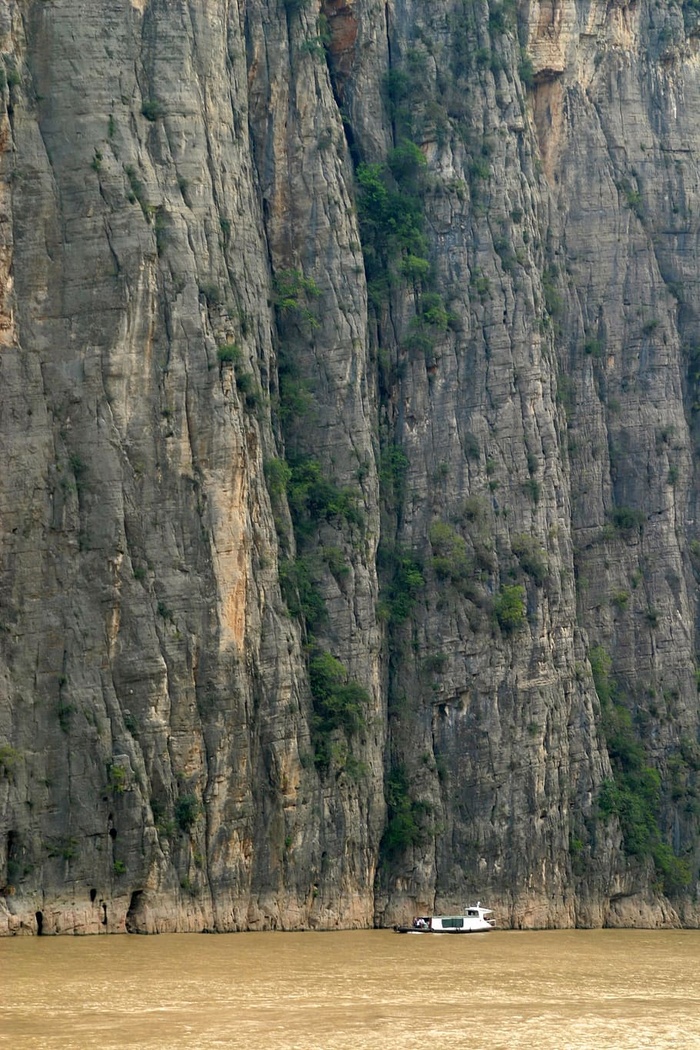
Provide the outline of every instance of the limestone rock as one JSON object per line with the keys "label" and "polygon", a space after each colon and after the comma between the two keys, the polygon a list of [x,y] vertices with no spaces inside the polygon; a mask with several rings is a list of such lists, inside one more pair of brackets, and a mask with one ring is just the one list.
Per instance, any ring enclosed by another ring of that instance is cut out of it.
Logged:
{"label": "limestone rock", "polygon": [[453,908],[472,896],[488,901],[506,926],[698,925],[699,718],[695,653],[700,542],[694,455],[698,434],[698,31],[691,12],[647,3],[611,4],[350,0],[174,0],[6,0],[0,7],[0,445],[0,932],[78,933],[355,927],[396,922],[417,910]]}

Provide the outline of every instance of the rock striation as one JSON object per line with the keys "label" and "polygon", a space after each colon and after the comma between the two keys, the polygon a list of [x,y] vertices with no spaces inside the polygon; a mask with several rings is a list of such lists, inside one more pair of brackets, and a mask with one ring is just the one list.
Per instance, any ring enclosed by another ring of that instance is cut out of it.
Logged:
{"label": "rock striation", "polygon": [[3,0],[0,9],[0,932],[38,934],[359,927],[392,924],[417,911],[452,908],[478,894],[507,926],[699,925],[700,739],[697,654],[699,325],[700,15],[693,4],[500,0]]}

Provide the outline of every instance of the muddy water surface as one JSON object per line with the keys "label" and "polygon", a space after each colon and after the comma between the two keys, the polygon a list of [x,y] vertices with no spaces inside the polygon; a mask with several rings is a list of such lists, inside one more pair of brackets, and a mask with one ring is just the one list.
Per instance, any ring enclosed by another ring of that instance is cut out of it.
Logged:
{"label": "muddy water surface", "polygon": [[170,1050],[239,1047],[251,1050],[402,1050],[462,1048],[466,1050],[700,1050],[700,931],[599,931],[505,932],[467,936],[400,936],[387,930],[337,933],[131,936],[80,938],[20,938],[0,940],[0,1047],[15,1050]]}

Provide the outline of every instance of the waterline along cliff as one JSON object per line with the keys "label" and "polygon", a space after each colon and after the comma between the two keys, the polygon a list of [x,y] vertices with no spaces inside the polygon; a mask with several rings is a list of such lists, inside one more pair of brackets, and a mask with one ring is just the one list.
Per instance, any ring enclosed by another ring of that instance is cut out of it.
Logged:
{"label": "waterline along cliff", "polygon": [[386,924],[481,897],[507,927],[700,924],[700,718],[698,649],[700,372],[700,5],[697,0],[138,0],[0,0],[0,932],[78,933],[359,927]]}

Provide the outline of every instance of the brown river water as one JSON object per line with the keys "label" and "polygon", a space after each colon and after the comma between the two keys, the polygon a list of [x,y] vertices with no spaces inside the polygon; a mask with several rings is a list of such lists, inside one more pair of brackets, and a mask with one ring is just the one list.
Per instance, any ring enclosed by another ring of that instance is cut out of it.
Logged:
{"label": "brown river water", "polygon": [[34,938],[0,939],[0,1047],[15,1050],[114,1050],[179,1050],[183,1048],[243,1048],[247,1050],[403,1050],[461,1048],[468,1050],[688,1050],[700,1047],[700,931],[585,931],[507,932],[462,936],[400,936],[390,931],[349,932]]}

